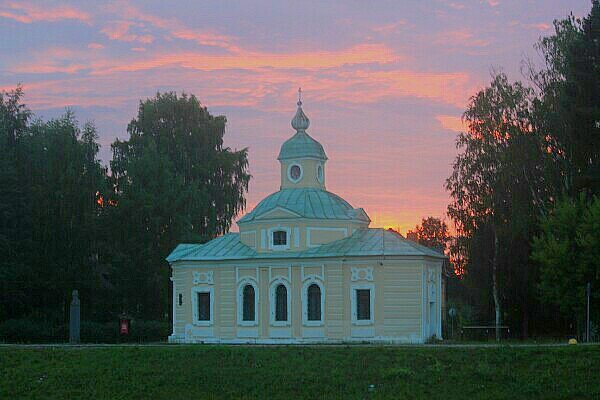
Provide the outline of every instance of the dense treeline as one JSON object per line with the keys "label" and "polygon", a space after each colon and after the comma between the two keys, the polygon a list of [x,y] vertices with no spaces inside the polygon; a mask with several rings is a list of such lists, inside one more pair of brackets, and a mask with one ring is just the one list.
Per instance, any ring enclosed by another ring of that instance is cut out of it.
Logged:
{"label": "dense treeline", "polygon": [[37,326],[59,326],[66,322],[72,289],[78,289],[82,300],[82,317],[89,321],[114,321],[118,314],[125,313],[139,319],[168,320],[171,300],[168,264],[164,259],[177,243],[184,241],[203,242],[228,230],[234,217],[244,207],[249,178],[246,150],[233,151],[223,146],[226,120],[223,116],[214,117],[192,96],[164,93],[140,103],[138,115],[128,126],[128,140],[113,142],[110,170],[101,164],[98,158],[98,135],[93,124],[80,125],[69,110],[63,117],[47,121],[37,120],[22,102],[23,90],[19,87],[12,92],[0,94],[0,261],[0,322],[24,317],[44,323]]}
{"label": "dense treeline", "polygon": [[450,248],[456,269],[463,277],[450,299],[471,311],[470,321],[506,324],[525,338],[531,333],[581,333],[584,317],[585,287],[588,282],[592,284],[592,321],[598,321],[600,316],[600,164],[600,3],[594,0],[590,14],[581,20],[571,17],[555,22],[555,34],[540,40],[536,47],[545,62],[540,69],[530,62],[525,65],[527,82],[510,82],[503,73],[494,74],[491,83],[472,97],[462,119],[467,129],[456,138],[459,152],[446,186],[452,196],[448,211],[457,235]]}

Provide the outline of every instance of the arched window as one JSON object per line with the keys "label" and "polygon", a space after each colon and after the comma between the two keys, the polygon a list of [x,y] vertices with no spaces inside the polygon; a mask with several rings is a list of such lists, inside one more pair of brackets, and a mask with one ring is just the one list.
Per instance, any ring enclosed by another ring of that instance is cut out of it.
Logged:
{"label": "arched window", "polygon": [[287,321],[288,319],[287,314],[288,316],[287,303],[288,302],[287,295],[287,289],[285,285],[279,284],[276,288],[275,295],[276,301],[275,316],[275,321]]}
{"label": "arched window", "polygon": [[321,321],[321,292],[320,288],[317,284],[313,283],[308,287],[307,294],[307,315],[309,321]]}
{"label": "arched window", "polygon": [[247,284],[243,290],[243,321],[255,321],[255,291],[253,285]]}

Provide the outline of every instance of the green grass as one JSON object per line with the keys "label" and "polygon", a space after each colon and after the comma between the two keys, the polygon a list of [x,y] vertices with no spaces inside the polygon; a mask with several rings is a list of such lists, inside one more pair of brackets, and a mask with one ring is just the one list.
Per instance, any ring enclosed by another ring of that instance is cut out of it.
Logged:
{"label": "green grass", "polygon": [[[239,398],[311,398],[482,399],[533,398],[556,399],[600,399],[600,346],[538,347],[363,347],[359,346],[281,347],[211,346],[192,346],[77,348],[0,348],[0,399],[43,398],[168,399]],[[376,385],[374,391],[367,390],[370,384]]]}

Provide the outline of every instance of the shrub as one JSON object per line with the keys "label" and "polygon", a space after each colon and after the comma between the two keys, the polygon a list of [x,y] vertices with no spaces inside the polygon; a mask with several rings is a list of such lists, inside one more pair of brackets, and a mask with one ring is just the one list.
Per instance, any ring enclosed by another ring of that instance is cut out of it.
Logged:
{"label": "shrub", "polygon": [[[155,341],[165,341],[171,331],[171,323],[166,321],[135,320],[131,321],[129,335],[119,335],[119,320],[107,322],[81,321],[80,338],[82,343],[115,343],[124,342],[139,343]],[[15,343],[64,343],[69,341],[69,324],[58,324],[32,317],[17,318],[0,322],[0,342]]]}

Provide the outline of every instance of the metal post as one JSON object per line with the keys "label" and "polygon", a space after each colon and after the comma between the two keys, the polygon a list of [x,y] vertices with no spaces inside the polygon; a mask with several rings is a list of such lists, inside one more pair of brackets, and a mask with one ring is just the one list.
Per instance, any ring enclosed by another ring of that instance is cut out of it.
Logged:
{"label": "metal post", "polygon": [[77,290],[73,290],[72,295],[72,301],[70,305],[70,311],[69,334],[69,344],[80,344],[80,303]]}
{"label": "metal post", "polygon": [[591,282],[588,282],[586,286],[586,342],[590,342],[590,308],[591,286]]}

